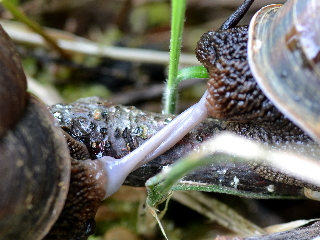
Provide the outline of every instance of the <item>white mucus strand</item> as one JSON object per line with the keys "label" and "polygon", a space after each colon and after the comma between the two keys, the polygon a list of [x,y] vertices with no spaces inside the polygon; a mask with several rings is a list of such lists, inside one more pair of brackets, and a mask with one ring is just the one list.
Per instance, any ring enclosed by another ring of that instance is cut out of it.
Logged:
{"label": "white mucus strand", "polygon": [[240,179],[236,177],[238,176],[234,176],[234,178],[232,182],[231,181],[231,186],[233,186],[236,190],[238,185],[240,180],[238,180]]}
{"label": "white mucus strand", "polygon": [[268,185],[267,188],[268,192],[274,192],[275,190],[275,186],[271,184],[272,185]]}

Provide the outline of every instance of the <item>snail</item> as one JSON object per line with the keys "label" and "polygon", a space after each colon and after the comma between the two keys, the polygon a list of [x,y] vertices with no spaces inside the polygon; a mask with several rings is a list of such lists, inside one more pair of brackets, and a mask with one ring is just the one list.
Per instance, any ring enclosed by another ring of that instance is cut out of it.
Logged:
{"label": "snail", "polygon": [[[0,214],[0,239],[85,239],[94,232],[94,216],[101,201],[118,190],[129,173],[144,163],[139,163],[143,159],[159,145],[158,141],[163,142],[166,138],[167,129],[161,131],[160,137],[156,136],[157,141],[152,140],[147,142],[123,158],[119,159],[107,156],[92,161],[85,145],[75,140],[60,128],[58,123],[42,102],[36,97],[26,91],[27,83],[17,52],[10,38],[0,26],[0,91],[1,95],[0,138],[1,185]],[[183,114],[175,119],[184,119]],[[176,121],[169,126],[177,126]]]}
{"label": "snail", "polygon": [[[36,97],[26,91],[27,83],[17,52],[10,38],[0,26],[0,83],[1,89],[0,144],[1,180],[0,191],[2,196],[0,200],[0,239],[85,239],[94,232],[94,217],[100,202],[118,190],[127,176],[149,152],[155,148],[156,144],[152,142],[141,146],[135,151],[120,159],[106,156],[92,161],[85,145],[75,140],[62,130],[56,120],[41,101]],[[163,135],[160,140],[166,139]]]}
{"label": "snail", "polygon": [[[121,159],[117,159],[107,156],[92,161],[85,146],[62,131],[46,108],[37,98],[26,92],[26,80],[16,52],[10,39],[1,27],[0,32],[0,50],[1,86],[10,86],[1,90],[0,147],[1,151],[0,160],[3,166],[0,173],[4,177],[0,189],[5,197],[0,199],[0,238],[8,239],[85,239],[94,231],[94,216],[101,200],[116,192],[130,172],[165,152],[193,128],[209,116],[225,120],[227,124],[239,134],[269,144],[275,144],[285,148],[292,143],[296,143],[313,146],[319,146],[313,140],[319,141],[316,129],[309,126],[312,121],[305,123],[293,114],[286,113],[283,106],[289,102],[287,98],[280,106],[272,100],[272,96],[263,91],[269,91],[269,86],[259,83],[267,80],[263,75],[257,83],[261,70],[251,62],[255,62],[255,56],[265,45],[257,30],[252,26],[261,26],[254,21],[261,21],[260,17],[253,17],[248,35],[248,27],[234,27],[241,16],[252,1],[245,1],[242,8],[216,32],[208,32],[201,37],[196,50],[197,57],[207,69],[210,75],[207,90],[200,101],[178,116],[148,141]],[[253,164],[253,168],[267,178],[274,180],[303,186],[315,190],[320,188],[274,171],[266,166]],[[281,7],[275,5],[273,11],[281,16],[287,12],[303,9],[310,12],[312,8],[320,9],[316,1],[296,1],[291,0]],[[297,26],[282,34],[286,37],[290,52],[301,57],[303,49],[299,40],[299,30]],[[316,67],[317,54],[308,62],[310,54],[304,54],[301,67],[308,71]],[[288,79],[292,76],[289,68],[281,71],[278,79]],[[311,117],[316,111],[317,103],[315,99],[305,105],[311,105]],[[243,128],[243,123],[251,123],[249,130]],[[293,95],[298,97],[298,103],[304,101],[302,95]],[[41,145],[30,143],[31,138]],[[10,97],[10,101],[5,100],[6,95]],[[256,65],[266,66],[257,61]],[[265,12],[261,10],[256,16]],[[21,187],[22,183],[29,187]]]}
{"label": "snail", "polygon": [[[145,157],[137,166],[138,167],[166,151],[194,127],[208,117],[224,120],[229,130],[247,138],[256,140],[264,144],[273,146],[280,149],[295,151],[302,153],[306,147],[314,158],[318,159],[319,139],[318,120],[319,104],[317,100],[317,87],[320,80],[318,62],[318,43],[317,32],[318,27],[317,22],[313,18],[320,7],[319,2],[311,0],[306,1],[290,0],[283,5],[270,5],[257,12],[251,21],[249,26],[235,26],[253,2],[246,0],[232,16],[216,31],[210,31],[202,35],[197,45],[196,52],[197,58],[206,68],[210,76],[207,85],[208,90],[204,94],[200,101],[175,118],[166,128],[161,130],[157,135],[167,134],[164,142],[159,141],[159,146]],[[300,180],[282,173],[270,166],[253,162],[252,167],[257,173],[267,179],[304,187],[307,196],[313,198],[312,194],[317,195],[319,187],[304,182]],[[295,17],[302,12],[311,17]],[[282,67],[283,62],[289,63]],[[151,141],[158,141],[154,137]]]}
{"label": "snail", "polygon": [[58,123],[42,102],[34,96],[26,92],[26,79],[18,55],[10,38],[0,26],[0,84],[1,88],[0,147],[1,152],[0,156],[2,181],[0,189],[2,197],[0,201],[0,239],[85,239],[94,232],[94,217],[100,202],[118,190],[127,176],[151,150],[155,148],[155,144],[145,144],[125,157],[120,159],[106,156],[95,160],[91,160],[86,146],[72,138],[60,128]]}
{"label": "snail", "polygon": [[[271,5],[263,8],[254,15],[249,26],[234,27],[227,30],[211,31],[203,35],[198,43],[196,53],[199,60],[208,70],[210,78],[207,84],[209,93],[207,100],[208,113],[212,117],[232,122],[250,122],[257,126],[261,126],[273,135],[266,142],[273,144],[285,144],[289,142],[307,143],[312,139],[319,142],[318,117],[319,108],[317,98],[317,91],[315,87],[320,80],[319,69],[317,65],[317,46],[319,45],[317,35],[317,22],[314,18],[316,10],[320,9],[319,1],[303,1],[291,0],[282,5]],[[298,185],[304,185],[301,181],[279,174],[267,167],[253,163],[253,167],[259,174],[268,179],[275,181],[289,182]],[[319,189],[314,186],[308,186],[314,189]],[[279,133],[282,139],[278,139]]]}
{"label": "snail", "polygon": [[[91,209],[93,213],[79,216],[72,216],[70,220],[80,220],[79,228],[63,229],[64,218],[56,222],[63,225],[58,233],[54,232],[46,237],[47,240],[51,238],[58,239],[85,239],[92,230],[92,216],[97,208],[95,202],[99,203],[106,193],[103,188],[99,187],[99,176],[94,175],[96,170],[91,162],[81,162],[70,158],[67,142],[59,126],[45,105],[37,98],[26,92],[26,79],[18,55],[10,38],[1,27],[0,32],[0,45],[1,57],[0,62],[1,74],[0,78],[1,86],[1,136],[0,140],[1,184],[0,190],[2,196],[0,200],[1,211],[0,216],[0,239],[43,239],[57,219],[65,204],[64,212],[75,213],[79,210],[67,208],[74,194],[78,193],[78,202],[86,209]],[[72,179],[84,177],[86,173],[91,175],[82,185],[89,187],[91,183],[95,188],[80,192],[78,186],[74,186],[78,182]],[[85,202],[83,198],[91,193],[93,200],[86,198]],[[76,191],[69,191],[69,185]],[[74,144],[72,148],[77,153]],[[70,227],[73,222],[69,221]],[[69,199],[66,201],[67,194]]]}
{"label": "snail", "polygon": [[[317,29],[317,21],[306,17],[301,20],[296,17],[303,10],[313,16],[320,7],[318,2],[313,0],[303,1],[291,0],[283,5],[270,5],[257,12],[251,21],[249,26],[235,26],[253,2],[246,0],[232,16],[216,31],[210,31],[202,35],[197,45],[196,52],[197,57],[207,70],[210,76],[207,85],[208,89],[198,103],[191,107],[171,122],[172,127],[170,132],[170,125],[162,130],[169,133],[165,141],[144,159],[148,161],[164,152],[192,128],[208,117],[224,120],[229,130],[247,138],[256,140],[267,145],[273,145],[277,148],[301,152],[305,151],[300,146],[307,146],[310,152],[314,152],[313,158],[318,158],[317,151],[320,138],[317,122],[318,118],[319,106],[317,99],[317,88],[314,87],[320,79],[317,63],[317,31],[312,33],[311,29]],[[252,168],[263,177],[267,179],[309,188],[316,191],[320,187],[307,184],[302,181],[281,173],[271,167],[252,162]],[[268,31],[277,33],[274,37]],[[306,75],[311,83],[304,80]],[[283,62],[289,63],[282,67]],[[160,136],[161,131],[156,135]]]}

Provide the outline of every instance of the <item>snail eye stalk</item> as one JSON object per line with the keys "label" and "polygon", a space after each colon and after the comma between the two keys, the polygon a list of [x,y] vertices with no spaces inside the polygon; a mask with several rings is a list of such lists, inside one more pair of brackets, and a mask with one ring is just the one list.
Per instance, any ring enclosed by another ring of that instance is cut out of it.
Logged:
{"label": "snail eye stalk", "polygon": [[232,28],[236,26],[247,12],[251,5],[253,4],[254,0],[245,0],[233,14],[225,21],[219,29],[222,30],[224,30]]}
{"label": "snail eye stalk", "polygon": [[198,103],[192,106],[174,119],[171,122],[138,148],[121,159],[116,159],[108,156],[95,160],[100,162],[103,170],[106,174],[108,179],[106,187],[106,198],[118,190],[129,173],[150,161],[162,154],[172,147],[197,125],[203,121],[207,116],[207,110],[205,106],[207,91]]}

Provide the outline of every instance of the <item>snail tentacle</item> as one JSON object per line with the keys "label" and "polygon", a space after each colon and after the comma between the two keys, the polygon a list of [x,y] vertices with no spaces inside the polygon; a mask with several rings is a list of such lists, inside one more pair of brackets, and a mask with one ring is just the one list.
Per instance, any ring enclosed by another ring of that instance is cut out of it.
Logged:
{"label": "snail tentacle", "polygon": [[171,121],[171,122],[138,148],[121,159],[117,159],[107,156],[97,159],[103,166],[103,170],[106,174],[108,179],[105,191],[106,191],[106,197],[110,196],[120,188],[129,173],[150,161],[168,150],[180,140],[192,129],[207,117],[207,111],[205,107],[206,95],[208,94],[204,94],[200,101],[188,109]]}
{"label": "snail tentacle", "polygon": [[237,9],[222,25],[219,29],[224,30],[232,28],[236,26],[246,13],[252,4],[253,4],[254,0],[245,0]]}

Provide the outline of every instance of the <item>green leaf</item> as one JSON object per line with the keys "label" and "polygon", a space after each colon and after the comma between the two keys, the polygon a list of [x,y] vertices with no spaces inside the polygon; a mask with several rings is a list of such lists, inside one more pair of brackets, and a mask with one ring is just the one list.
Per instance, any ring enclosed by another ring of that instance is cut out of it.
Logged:
{"label": "green leaf", "polygon": [[179,70],[178,73],[176,80],[178,83],[182,81],[187,79],[198,78],[208,78],[209,76],[207,70],[202,66],[192,66],[194,67],[190,67]]}

